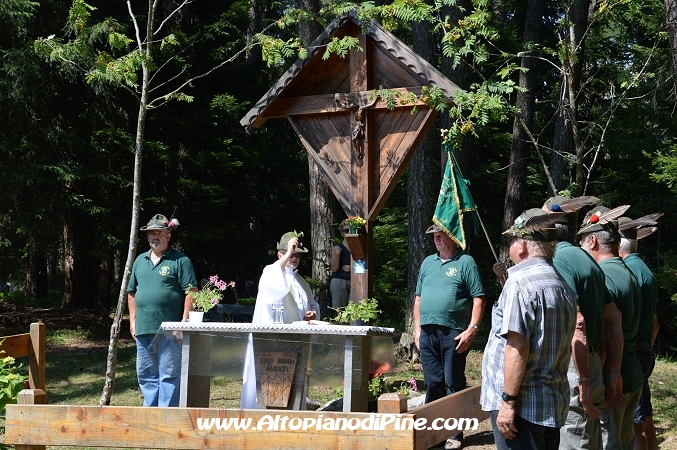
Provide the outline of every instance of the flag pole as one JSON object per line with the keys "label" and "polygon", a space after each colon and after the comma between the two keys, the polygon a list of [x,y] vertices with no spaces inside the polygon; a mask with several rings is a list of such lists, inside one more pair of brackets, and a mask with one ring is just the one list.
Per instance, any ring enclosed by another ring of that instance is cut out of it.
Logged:
{"label": "flag pole", "polygon": [[[484,233],[491,250],[496,262],[500,262],[492,243],[477,207],[474,210],[477,215],[478,220]],[[453,163],[461,175],[463,175],[453,153],[450,149],[447,154],[452,158]],[[472,199],[474,204],[476,205],[476,203],[472,197],[472,194],[468,188],[468,192]]]}

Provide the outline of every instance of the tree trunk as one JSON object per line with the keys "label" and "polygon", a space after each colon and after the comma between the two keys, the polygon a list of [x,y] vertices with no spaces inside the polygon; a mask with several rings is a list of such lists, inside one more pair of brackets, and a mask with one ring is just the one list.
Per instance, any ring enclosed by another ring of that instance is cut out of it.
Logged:
{"label": "tree trunk", "polygon": [[[473,182],[471,175],[476,160],[471,156],[476,146],[476,138],[469,133],[463,140],[461,148],[454,148],[453,152],[460,171],[466,178]],[[472,81],[472,71],[469,65],[461,63],[453,67],[453,59],[442,55],[442,73],[462,89],[468,90]],[[449,23],[456,23],[470,13],[473,8],[470,0],[460,0],[453,6],[446,6],[442,8],[442,16],[449,16]],[[467,239],[466,253],[473,254],[473,245],[474,223],[470,214],[465,214],[463,225]],[[451,117],[445,112],[441,117],[441,128],[446,129],[451,128]],[[447,161],[447,154],[442,147],[441,164],[441,176],[443,176]],[[465,44],[462,38],[454,42],[458,48]]]}
{"label": "tree trunk", "polygon": [[45,256],[37,252],[37,246],[31,243],[28,248],[26,263],[27,264],[26,279],[26,296],[34,298],[42,298],[47,296],[48,292],[48,286],[47,263]]}
{"label": "tree trunk", "polygon": [[[335,217],[334,211],[339,210],[338,203],[329,186],[324,179],[317,165],[312,158],[308,156],[309,176],[309,189],[311,228],[311,247],[313,252],[312,265],[312,276],[314,280],[325,285],[329,282],[330,268],[330,257],[334,232],[339,221]],[[299,36],[307,48],[324,29],[317,21],[300,21],[298,26]],[[297,6],[302,9],[313,14],[318,14],[320,9],[320,2],[316,0],[297,0]],[[322,309],[329,303],[329,295],[327,291],[314,292]]]}
{"label": "tree trunk", "polygon": [[[520,117],[528,128],[533,122],[535,91],[537,86],[538,68],[538,60],[525,55],[521,61],[521,66],[530,69],[526,72],[520,72],[519,81],[519,86],[527,89],[527,92],[517,92],[516,105],[520,112],[520,116],[515,118],[513,126],[513,134],[509,168],[508,172],[502,229],[508,229],[514,220],[524,210],[524,192],[526,184],[527,166],[527,158],[529,157],[531,144],[528,135],[520,123]],[[523,43],[540,44],[543,21],[544,0],[529,0],[527,7]],[[507,261],[509,257],[507,239],[503,239],[500,257],[501,261]]]}
{"label": "tree trunk", "polygon": [[[136,255],[136,245],[138,236],[141,192],[142,157],[144,146],[144,139],[149,97],[149,87],[150,73],[146,64],[142,62],[142,72],[141,91],[137,121],[137,130],[135,140],[135,152],[133,190],[131,222],[127,257],[118,299],[115,317],[111,328],[106,371],[106,377],[101,397],[98,402],[100,406],[109,405],[113,390],[116,368],[116,362],[121,320],[126,308],[127,300],[127,289],[132,268]],[[149,1],[149,8],[147,20],[145,57],[152,61],[153,51],[152,44],[153,40],[152,31],[154,24],[155,10],[153,6],[153,1]]]}
{"label": "tree trunk", "polygon": [[113,270],[113,255],[111,249],[106,249],[101,256],[99,273],[98,296],[98,303],[99,307],[104,314],[108,315],[111,305],[111,294]]}
{"label": "tree trunk", "polygon": [[[407,193],[408,229],[408,260],[407,269],[408,291],[405,324],[406,332],[413,332],[413,304],[417,279],[421,263],[425,257],[433,252],[433,246],[429,236],[423,233],[431,223],[435,208],[435,203],[441,180],[439,167],[440,155],[440,145],[437,132],[438,127],[433,125],[416,150],[407,169]],[[413,47],[414,51],[428,61],[434,61],[433,57],[435,49],[430,24],[426,22],[412,23]]]}
{"label": "tree trunk", "polygon": [[63,257],[62,261],[63,285],[62,308],[80,308],[93,309],[95,305],[96,291],[96,278],[98,274],[94,269],[98,261],[91,257],[94,253],[91,247],[91,239],[86,236],[90,228],[87,224],[87,218],[80,214],[72,213],[64,222],[63,229]]}
{"label": "tree trunk", "polygon": [[258,62],[262,56],[261,46],[249,47],[253,40],[255,35],[261,31],[260,24],[260,20],[261,8],[259,0],[250,0],[249,17],[249,23],[247,28],[246,35],[248,50],[246,51],[245,60],[247,65],[252,65]]}
{"label": "tree trunk", "polygon": [[671,52],[674,75],[673,80],[677,89],[677,0],[664,0],[666,22],[666,26],[668,33]]}
{"label": "tree trunk", "polygon": [[[577,101],[585,58],[585,45],[584,38],[588,25],[590,0],[578,0],[571,3],[569,8],[568,15],[570,26],[569,31],[570,59],[562,62],[563,74],[559,99],[559,105],[555,124],[553,144],[553,151],[550,170],[555,186],[558,191],[565,188],[573,181],[566,178],[567,165],[562,155],[574,153],[572,146],[576,140],[580,145],[580,139],[574,139],[574,135],[578,136],[578,126],[577,119],[578,101]],[[549,196],[557,194],[549,188]],[[577,161],[580,166],[582,161]]]}

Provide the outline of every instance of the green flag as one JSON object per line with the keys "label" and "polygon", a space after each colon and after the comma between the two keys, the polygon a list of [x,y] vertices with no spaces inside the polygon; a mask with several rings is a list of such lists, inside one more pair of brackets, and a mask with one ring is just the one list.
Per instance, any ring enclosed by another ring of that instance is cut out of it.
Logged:
{"label": "green flag", "polygon": [[[469,212],[476,211],[476,206],[468,189],[469,181],[462,177],[454,162],[452,154],[448,151],[448,161],[444,176],[440,190],[438,201],[433,218],[433,222],[438,226],[459,245],[462,249],[466,249],[466,237],[464,232],[462,216],[464,212]],[[477,231],[477,221],[476,214],[473,214],[475,226],[475,231]]]}

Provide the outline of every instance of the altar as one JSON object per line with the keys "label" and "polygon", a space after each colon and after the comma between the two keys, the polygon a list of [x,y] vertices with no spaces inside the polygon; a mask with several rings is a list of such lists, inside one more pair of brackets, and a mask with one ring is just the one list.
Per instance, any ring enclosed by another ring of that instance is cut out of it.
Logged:
{"label": "altar", "polygon": [[253,355],[256,368],[256,384],[258,408],[304,410],[308,384],[344,388],[343,412],[365,412],[367,408],[370,367],[390,362],[392,355],[392,338],[395,329],[369,326],[351,326],[324,324],[310,325],[305,322],[290,324],[212,323],[163,322],[159,331],[165,333],[182,334],[181,392],[179,407],[209,407],[211,377],[222,375],[242,378],[246,353],[250,335],[253,346]]}

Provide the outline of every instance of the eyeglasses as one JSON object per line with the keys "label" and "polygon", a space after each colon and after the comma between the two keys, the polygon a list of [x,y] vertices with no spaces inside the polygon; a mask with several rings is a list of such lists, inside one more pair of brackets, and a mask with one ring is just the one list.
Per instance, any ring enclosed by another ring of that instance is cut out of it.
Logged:
{"label": "eyeglasses", "polygon": [[292,259],[290,258],[295,258],[300,259],[301,257],[301,255],[300,254],[295,252],[296,253],[291,254],[289,258]]}

